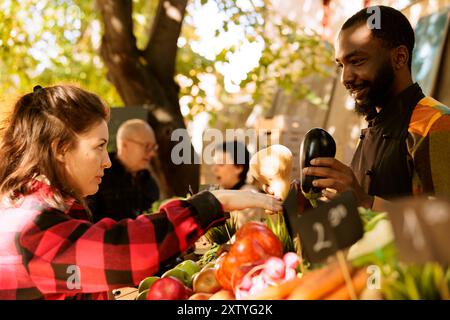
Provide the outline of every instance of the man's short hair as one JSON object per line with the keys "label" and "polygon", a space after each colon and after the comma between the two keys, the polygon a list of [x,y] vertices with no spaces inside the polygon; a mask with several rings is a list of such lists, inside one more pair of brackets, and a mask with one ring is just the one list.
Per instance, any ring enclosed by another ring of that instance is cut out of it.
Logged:
{"label": "man's short hair", "polygon": [[129,119],[121,124],[117,132],[117,136],[116,137],[117,141],[127,138],[131,135],[135,134],[141,131],[142,130],[148,130],[154,134],[153,130],[149,124],[145,121],[141,119]]}
{"label": "man's short hair", "polygon": [[[394,48],[403,45],[407,47],[409,54],[409,59],[408,63],[409,69],[411,72],[412,59],[412,55],[415,43],[415,38],[414,31],[407,17],[397,10],[391,7],[385,6],[377,6],[380,10],[380,28],[370,27],[373,36],[382,40],[383,44],[388,48]],[[374,12],[365,7],[348,19],[342,26],[341,30],[344,30],[353,26],[368,22],[369,18],[373,16]]]}

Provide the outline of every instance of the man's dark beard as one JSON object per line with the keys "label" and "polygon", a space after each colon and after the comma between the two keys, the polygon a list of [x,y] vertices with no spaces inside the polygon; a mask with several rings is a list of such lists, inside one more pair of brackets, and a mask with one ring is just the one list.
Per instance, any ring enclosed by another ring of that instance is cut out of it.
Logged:
{"label": "man's dark beard", "polygon": [[361,88],[369,88],[368,92],[364,100],[360,102],[355,102],[355,112],[359,115],[364,116],[368,119],[372,118],[377,115],[376,107],[382,107],[385,103],[388,96],[392,88],[394,80],[394,71],[392,66],[387,60],[380,68],[376,74],[373,82],[365,81],[361,84],[356,87]]}

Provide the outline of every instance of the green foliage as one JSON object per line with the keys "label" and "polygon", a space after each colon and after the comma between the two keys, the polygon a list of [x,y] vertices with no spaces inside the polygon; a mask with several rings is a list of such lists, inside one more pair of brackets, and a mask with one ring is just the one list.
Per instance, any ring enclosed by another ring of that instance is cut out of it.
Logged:
{"label": "green foliage", "polygon": [[386,245],[368,254],[359,257],[351,261],[352,265],[355,267],[362,267],[372,265],[376,265],[380,266],[393,264],[397,263],[398,256],[397,255],[397,251],[394,243],[392,241]]}
{"label": "green foliage", "polygon": [[133,10],[132,14],[134,34],[136,38],[137,49],[144,50],[148,42],[151,27],[155,19],[157,10],[158,1],[138,0],[132,0]]}
{"label": "green foliage", "polygon": [[274,221],[270,218],[266,219],[266,223],[268,227],[280,240],[282,244],[284,253],[291,252],[295,252],[296,250],[294,243],[294,242],[289,234],[283,215],[279,214],[278,213],[276,221]]}
{"label": "green foliage", "polygon": [[0,5],[0,27],[2,31],[0,41],[0,91],[3,97],[26,93],[31,91],[33,86],[37,84],[45,86],[57,83],[75,83],[102,96],[107,102],[113,105],[121,104],[120,99],[114,88],[106,79],[106,71],[100,58],[97,54],[100,33],[98,17],[93,1],[57,0],[27,0],[25,1],[2,1]]}
{"label": "green foliage", "polygon": [[384,219],[387,219],[387,213],[385,212],[377,212],[359,206],[358,210],[359,214],[363,223],[364,231],[366,232],[370,231],[375,227],[378,222]]}
{"label": "green foliage", "polygon": [[218,258],[217,253],[220,248],[220,245],[216,243],[214,243],[208,251],[203,254],[197,262],[202,268],[205,266],[209,263],[217,259]]}
{"label": "green foliage", "polygon": [[[323,42],[318,34],[300,27],[297,23],[281,16],[275,11],[271,0],[247,1],[247,8],[238,2],[227,0],[211,0],[198,2],[194,1],[194,5],[189,8],[191,12],[202,5],[214,3],[226,17],[222,22],[222,26],[216,30],[216,37],[221,37],[225,34],[237,29],[245,31],[245,38],[227,47],[217,54],[214,61],[214,69],[205,63],[206,69],[198,69],[190,76],[195,77],[206,72],[211,72],[216,76],[219,86],[217,94],[222,104],[231,94],[225,91],[224,76],[218,71],[217,66],[229,64],[236,53],[248,44],[258,44],[262,45],[261,55],[257,66],[248,72],[245,79],[234,85],[239,85],[240,89],[239,95],[250,95],[249,106],[260,104],[264,109],[270,108],[277,90],[281,89],[287,94],[298,100],[305,100],[319,107],[326,108],[326,102],[313,91],[308,81],[315,77],[330,77],[333,71],[332,47],[327,43]],[[199,111],[209,111],[205,102],[205,92],[198,88],[197,81],[192,78],[193,83],[191,87],[197,96],[188,104],[191,111],[194,115]],[[182,94],[188,95],[190,87],[182,89]],[[188,18],[186,24],[190,24]]]}
{"label": "green foliage", "polygon": [[[430,262],[421,265],[413,264],[407,264],[400,262],[394,241],[380,248],[369,254],[359,257],[351,262],[354,267],[363,267],[371,265],[376,265],[380,267],[381,275],[381,292],[386,300],[446,300],[450,299],[450,269],[439,264]],[[359,208],[359,212],[364,225],[365,232],[371,231],[379,221],[387,218],[387,214],[383,213],[375,212],[369,209]]]}
{"label": "green foliage", "polygon": [[385,298],[389,300],[446,300],[450,299],[450,268],[446,268],[436,263],[430,263],[422,265],[408,265],[400,264],[384,266],[383,271],[382,283],[381,290]]}
{"label": "green foliage", "polygon": [[[356,267],[361,267],[371,265],[376,265],[380,266],[388,264],[395,264],[398,260],[397,251],[394,243],[392,241],[386,245],[375,250],[375,251],[357,258],[352,261],[352,265]],[[359,207],[358,210],[363,224],[364,232],[369,232],[373,230],[378,223],[382,220],[387,219],[387,213],[383,212],[376,212],[370,209]]]}
{"label": "green foliage", "polygon": [[[308,33],[295,23],[277,15],[270,0],[251,0],[247,6],[233,0],[195,0],[188,5],[181,36],[179,40],[175,79],[180,85],[180,97],[184,106],[183,113],[187,120],[192,120],[194,115],[206,111],[216,119],[224,116],[217,110],[234,96],[225,90],[225,77],[219,70],[219,66],[228,64],[244,45],[257,44],[261,45],[261,57],[255,57],[256,67],[248,71],[243,80],[236,84],[242,89],[237,95],[251,97],[246,103],[250,109],[257,103],[269,107],[276,91],[280,88],[298,99],[305,99],[321,107],[324,103],[305,82],[310,76],[319,74],[328,75],[332,61],[330,47],[323,43],[317,34]],[[0,3],[0,89],[3,99],[28,92],[37,84],[45,86],[57,83],[75,83],[98,94],[112,106],[121,106],[122,102],[114,86],[108,82],[106,69],[99,55],[99,49],[103,25],[94,1],[68,0],[33,0],[15,1],[5,0]],[[217,37],[234,34],[240,29],[244,34],[238,42],[228,45],[213,58],[207,58],[196,52],[193,45],[199,38],[192,16],[199,7],[214,3],[222,15],[222,25],[214,31]],[[157,1],[133,0],[133,25],[138,49],[143,50],[147,44],[151,28],[156,16]],[[213,93],[209,92],[204,84],[214,78]]]}
{"label": "green foliage", "polygon": [[230,219],[227,219],[225,224],[220,226],[215,227],[208,230],[205,236],[211,244],[215,243],[220,245],[223,244],[227,243],[230,239],[236,232],[237,230],[237,226],[236,219],[232,217],[228,218]]}

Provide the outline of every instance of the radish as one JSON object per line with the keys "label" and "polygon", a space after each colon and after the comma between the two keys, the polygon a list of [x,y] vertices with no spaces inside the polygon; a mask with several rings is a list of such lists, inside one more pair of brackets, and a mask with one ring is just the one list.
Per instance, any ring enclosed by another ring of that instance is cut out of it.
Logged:
{"label": "radish", "polygon": [[241,289],[237,289],[235,292],[236,301],[237,300],[243,300],[247,298],[250,294],[249,295],[249,291]]}
{"label": "radish", "polygon": [[266,262],[262,274],[273,280],[280,280],[284,278],[285,277],[285,273],[286,265],[283,259],[275,257],[270,257]]}
{"label": "radish", "polygon": [[286,268],[286,271],[284,280],[286,281],[291,280],[297,277],[297,273],[295,269],[290,268]]}
{"label": "radish", "polygon": [[252,280],[253,284],[252,288],[249,290],[250,294],[255,293],[253,292],[258,292],[266,288],[267,287],[267,283],[266,283],[261,275],[257,275],[259,276],[254,276]]}
{"label": "radish", "polygon": [[253,285],[252,281],[252,277],[248,275],[247,275],[245,276],[244,276],[239,285],[239,288],[243,290],[249,290],[252,286]]}
{"label": "radish", "polygon": [[283,259],[286,265],[286,267],[293,269],[295,269],[298,267],[299,263],[299,259],[296,253],[292,252],[289,252],[284,255]]}

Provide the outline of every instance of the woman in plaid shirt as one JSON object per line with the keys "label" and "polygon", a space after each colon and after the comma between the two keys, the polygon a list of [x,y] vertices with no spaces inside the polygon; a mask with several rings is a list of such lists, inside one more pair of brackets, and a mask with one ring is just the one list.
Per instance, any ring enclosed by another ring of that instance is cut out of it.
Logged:
{"label": "woman in plaid shirt", "polygon": [[108,217],[94,224],[90,222],[83,198],[97,192],[104,170],[111,166],[107,151],[109,108],[95,95],[73,86],[57,86],[42,88],[38,85],[34,91],[19,99],[3,132],[0,150],[0,299],[106,299],[108,290],[137,284],[144,278],[157,272],[159,268],[191,246],[209,228],[224,223],[227,217],[226,211],[255,207],[276,211],[282,209],[279,201],[266,195],[245,191],[224,190],[200,193],[185,201],[172,201],[163,206],[157,214],[140,216],[135,220],[127,219],[116,222]]}

